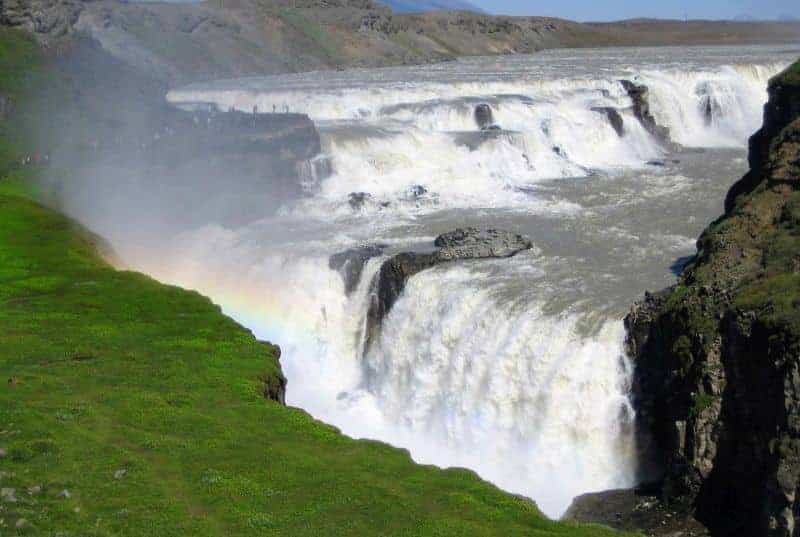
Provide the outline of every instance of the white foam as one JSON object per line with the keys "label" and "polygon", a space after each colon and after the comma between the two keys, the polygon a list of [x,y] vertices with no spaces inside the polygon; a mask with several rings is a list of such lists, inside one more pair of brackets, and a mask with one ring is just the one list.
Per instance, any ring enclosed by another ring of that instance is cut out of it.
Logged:
{"label": "white foam", "polygon": [[[651,90],[651,109],[659,123],[669,128],[674,141],[686,146],[697,147],[745,147],[748,137],[759,128],[762,120],[762,108],[767,98],[767,84],[769,79],[780,71],[781,65],[770,65],[724,66],[711,71],[691,72],[672,70],[648,70],[643,72],[641,79]],[[708,98],[714,109],[714,116],[711,122],[707,123],[704,111]]]}
{"label": "white foam", "polygon": [[[663,155],[664,150],[630,113],[631,102],[618,80],[626,76],[649,86],[651,108],[659,123],[669,128],[675,142],[688,146],[711,147],[744,147],[748,136],[759,125],[761,105],[766,101],[766,80],[780,69],[781,64],[682,70],[649,68],[599,79],[569,78],[550,80],[522,77],[492,81],[416,82],[377,82],[345,87],[320,81],[317,87],[305,85],[292,90],[283,85],[269,90],[269,79],[243,81],[244,90],[229,82],[225,87],[191,87],[170,92],[169,99],[174,102],[212,101],[224,109],[292,110],[307,113],[320,124],[325,151],[332,165],[332,175],[315,184],[314,196],[295,208],[303,214],[350,216],[354,212],[347,199],[354,191],[371,194],[370,201],[357,208],[355,212],[409,215],[451,208],[513,208],[521,210],[542,210],[541,204],[532,203],[529,186],[543,180],[591,175],[595,170],[613,174],[615,170],[638,168]],[[484,101],[492,106],[496,123],[508,132],[478,144],[474,113],[475,105]],[[619,110],[624,120],[624,136],[618,136],[605,115],[592,110],[602,106]],[[408,199],[410,189],[422,184],[429,194],[422,199]],[[714,119],[707,124],[703,106],[709,100],[714,108]]]}

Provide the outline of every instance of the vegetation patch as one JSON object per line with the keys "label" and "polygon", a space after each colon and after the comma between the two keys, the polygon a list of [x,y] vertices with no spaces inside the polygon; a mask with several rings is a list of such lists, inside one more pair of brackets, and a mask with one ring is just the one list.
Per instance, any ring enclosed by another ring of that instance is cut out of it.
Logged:
{"label": "vegetation patch", "polygon": [[711,407],[718,398],[718,397],[708,394],[700,393],[695,396],[689,415],[693,419],[695,419],[702,415],[703,412]]}

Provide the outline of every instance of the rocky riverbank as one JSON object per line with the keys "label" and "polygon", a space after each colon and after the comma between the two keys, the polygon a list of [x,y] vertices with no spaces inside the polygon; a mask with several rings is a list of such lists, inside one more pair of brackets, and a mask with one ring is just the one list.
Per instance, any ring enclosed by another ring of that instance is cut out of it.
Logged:
{"label": "rocky riverbank", "polygon": [[669,525],[671,535],[696,535],[698,520],[715,536],[798,536],[800,507],[800,253],[800,62],[771,81],[763,128],[750,140],[750,173],[731,189],[723,216],[706,229],[698,241],[698,253],[673,287],[645,297],[626,318],[628,351],[635,361],[634,400],[637,410],[643,476],[658,482],[647,508],[641,508],[641,493],[620,507],[613,520],[591,506],[620,497],[616,492],[579,498],[571,511],[574,519],[603,522],[619,528],[642,528],[652,535],[667,535],[662,530]]}

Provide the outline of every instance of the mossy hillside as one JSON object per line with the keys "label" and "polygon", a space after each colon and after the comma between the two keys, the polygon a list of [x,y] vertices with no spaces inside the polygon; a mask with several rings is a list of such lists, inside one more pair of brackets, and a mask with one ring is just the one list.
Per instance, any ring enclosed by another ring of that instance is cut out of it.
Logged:
{"label": "mossy hillside", "polygon": [[[282,535],[287,537],[392,535],[419,536],[612,536],[611,529],[548,522],[530,501],[504,493],[465,470],[443,470],[413,464],[407,453],[375,442],[351,440],[299,411],[263,398],[264,382],[281,378],[274,347],[259,342],[199,294],[163,285],[141,274],[116,271],[96,253],[97,238],[72,221],[33,201],[26,180],[37,171],[30,167],[0,176],[0,443],[0,487],[6,489],[0,502],[3,535],[160,536]],[[0,41],[5,54],[15,39]],[[0,73],[8,73],[6,61]]]}
{"label": "mossy hillside", "polygon": [[[721,329],[720,324],[727,315],[754,312],[760,322],[800,340],[800,239],[800,199],[798,169],[798,157],[800,153],[800,121],[792,121],[770,141],[770,152],[763,169],[753,170],[750,175],[758,180],[752,190],[740,196],[731,211],[708,227],[698,241],[698,256],[682,276],[680,282],[666,297],[666,317],[670,326],[677,328],[679,333],[697,335],[689,356],[701,356],[714,344]],[[781,87],[779,99],[791,99],[798,90],[792,88],[800,85],[800,62],[796,62],[770,82],[772,87]]]}

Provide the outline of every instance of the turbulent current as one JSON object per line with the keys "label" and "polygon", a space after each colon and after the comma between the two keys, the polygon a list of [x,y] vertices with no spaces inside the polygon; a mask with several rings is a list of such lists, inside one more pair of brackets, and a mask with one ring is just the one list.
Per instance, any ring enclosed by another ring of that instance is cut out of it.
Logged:
{"label": "turbulent current", "polygon": [[[553,51],[532,56],[476,58],[428,66],[336,72],[224,81],[177,89],[167,96],[174,103],[213,102],[223,109],[308,113],[321,133],[324,153],[304,167],[305,197],[282,207],[277,215],[240,228],[226,229],[214,223],[171,238],[167,254],[116,245],[129,265],[208,295],[259,336],[281,344],[290,402],[353,436],[379,439],[408,449],[418,462],[471,468],[500,487],[533,498],[547,515],[559,517],[576,494],[633,485],[638,479],[632,426],[634,413],[628,398],[631,366],[623,351],[623,315],[644,290],[664,287],[692,253],[696,236],[720,211],[725,190],[746,170],[746,138],[759,127],[767,80],[799,53],[795,50],[738,47]],[[383,324],[378,338],[365,353],[364,334],[373,278],[383,260],[379,257],[367,262],[356,289],[348,295],[341,275],[329,267],[329,256],[358,245],[384,244],[388,253],[422,247],[439,234],[469,224],[524,233],[535,247],[511,259],[452,263],[414,275]],[[622,78],[649,87],[649,106],[656,123],[670,130],[671,141],[658,140],[636,118]],[[478,131],[474,111],[479,104],[490,104],[497,130]],[[620,135],[604,109],[618,110],[624,126]]]}

